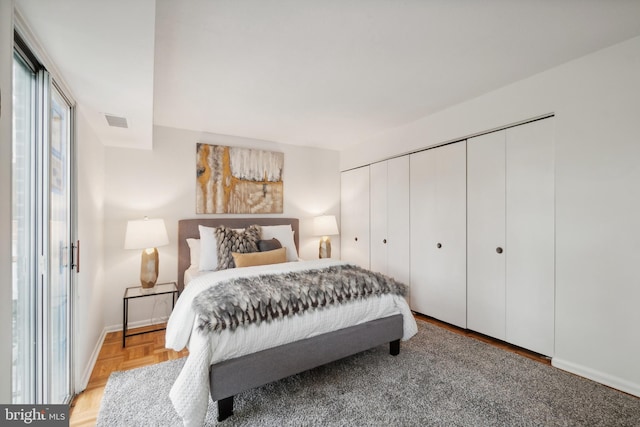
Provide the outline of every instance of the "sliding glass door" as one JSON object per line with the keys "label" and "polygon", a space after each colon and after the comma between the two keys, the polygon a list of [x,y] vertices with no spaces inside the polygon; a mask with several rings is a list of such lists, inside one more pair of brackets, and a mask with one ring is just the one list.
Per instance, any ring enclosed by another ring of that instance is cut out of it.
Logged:
{"label": "sliding glass door", "polygon": [[17,49],[14,58],[14,120],[12,180],[13,224],[13,403],[34,403],[57,404],[69,402],[72,396],[71,360],[72,352],[71,332],[73,275],[72,268],[74,230],[72,226],[73,196],[71,182],[73,160],[72,129],[73,109],[44,68],[22,50]]}
{"label": "sliding glass door", "polygon": [[71,243],[71,212],[70,163],[70,124],[71,108],[59,91],[54,87],[51,93],[50,114],[49,180],[48,192],[49,200],[49,280],[46,299],[48,314],[48,354],[50,358],[47,365],[49,372],[49,403],[62,403],[70,397],[70,337],[71,267],[72,250]]}
{"label": "sliding glass door", "polygon": [[12,344],[13,354],[12,385],[13,403],[32,403],[36,393],[35,379],[36,375],[36,334],[37,316],[36,279],[37,251],[35,239],[36,230],[35,219],[36,178],[34,174],[35,168],[35,121],[36,104],[35,100],[36,74],[18,54],[14,55],[13,100],[12,182],[12,306],[13,316],[12,323],[13,335]]}

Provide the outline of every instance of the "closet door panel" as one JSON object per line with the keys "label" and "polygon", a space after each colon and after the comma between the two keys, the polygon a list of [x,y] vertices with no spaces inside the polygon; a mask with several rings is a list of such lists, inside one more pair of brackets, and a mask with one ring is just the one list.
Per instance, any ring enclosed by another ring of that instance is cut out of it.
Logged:
{"label": "closet door panel", "polygon": [[410,205],[409,156],[403,156],[387,161],[387,168],[388,185],[387,198],[387,274],[408,286],[410,282],[410,216],[409,209]]}
{"label": "closet door panel", "polygon": [[387,246],[384,242],[387,238],[388,214],[388,174],[387,161],[369,165],[370,175],[370,236],[371,240],[370,265],[371,270],[386,274],[388,265],[387,254]]}
{"label": "closet door panel", "polygon": [[431,150],[410,155],[410,212],[411,234],[410,245],[411,261],[411,291],[410,304],[412,309],[420,313],[433,315],[433,303],[429,286],[430,276],[429,271],[435,263],[433,257],[433,246],[437,230],[435,223],[437,221],[435,204],[436,196],[435,174],[436,168],[436,157]]}
{"label": "closet door panel", "polygon": [[506,271],[507,288],[506,293],[506,340],[512,343],[546,355],[553,355],[554,319],[554,167],[553,119],[547,119],[508,129],[506,146],[507,242],[508,253]]}
{"label": "closet door panel", "polygon": [[466,327],[466,178],[465,141],[413,154],[410,165],[411,217],[411,302],[414,310],[461,327]]}
{"label": "closet door panel", "polygon": [[355,169],[341,173],[341,259],[354,263],[365,268],[369,268],[369,228],[370,224],[369,215],[369,166]]}
{"label": "closet door panel", "polygon": [[[466,307],[466,140],[438,148],[437,169],[437,211],[438,237],[432,246],[435,256],[434,274],[433,281],[436,287],[432,296],[440,298],[436,314],[440,315],[444,321],[463,328],[467,328]],[[439,297],[446,294],[445,298]]]}
{"label": "closet door panel", "polygon": [[505,273],[506,257],[511,249],[505,242],[505,131],[499,131],[470,139],[467,146],[468,224],[467,235],[468,245],[467,276],[467,304],[468,328],[499,339],[505,339]]}

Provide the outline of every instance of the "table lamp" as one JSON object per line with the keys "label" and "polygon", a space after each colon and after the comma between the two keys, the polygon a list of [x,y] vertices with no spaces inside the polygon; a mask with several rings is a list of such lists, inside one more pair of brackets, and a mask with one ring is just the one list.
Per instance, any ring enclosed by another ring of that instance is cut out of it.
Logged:
{"label": "table lamp", "polygon": [[158,251],[156,247],[167,245],[169,241],[164,221],[161,219],[150,219],[146,217],[142,220],[130,220],[127,224],[124,249],[143,249],[141,259],[140,281],[143,288],[154,288],[158,277],[159,265]]}
{"label": "table lamp", "polygon": [[329,236],[332,235],[338,235],[339,233],[336,219],[334,215],[322,215],[314,218],[314,235],[318,236],[322,236],[319,243],[319,258],[331,258],[331,244]]}

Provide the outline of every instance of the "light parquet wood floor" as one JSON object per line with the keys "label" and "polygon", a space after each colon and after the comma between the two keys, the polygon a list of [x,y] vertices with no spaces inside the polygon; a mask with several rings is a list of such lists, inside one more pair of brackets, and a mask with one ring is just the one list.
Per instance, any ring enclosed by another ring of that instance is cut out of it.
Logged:
{"label": "light parquet wood floor", "polygon": [[[127,370],[179,358],[188,355],[188,351],[176,352],[165,348],[165,330],[127,338],[127,346],[122,349],[122,332],[109,333],[106,337],[86,389],[75,398],[71,407],[70,422],[70,427],[79,427],[94,426],[96,423],[101,401],[106,383],[110,374],[115,371]],[[506,350],[545,364],[551,364],[549,359],[523,349],[474,332],[459,328],[416,313],[415,317],[459,334],[474,338]],[[140,328],[129,332],[140,332],[146,328]],[[159,327],[157,325],[147,329],[153,329]]]}
{"label": "light parquet wood floor", "polygon": [[[165,330],[128,337],[125,348],[122,347],[122,332],[114,332],[107,334],[99,354],[87,387],[84,391],[77,395],[72,404],[70,414],[70,426],[75,427],[94,426],[96,423],[101,401],[106,383],[110,374],[115,371],[122,371],[158,363],[186,356],[189,352],[185,350],[178,352],[165,348]],[[159,325],[127,331],[131,333],[152,329],[157,329]]]}

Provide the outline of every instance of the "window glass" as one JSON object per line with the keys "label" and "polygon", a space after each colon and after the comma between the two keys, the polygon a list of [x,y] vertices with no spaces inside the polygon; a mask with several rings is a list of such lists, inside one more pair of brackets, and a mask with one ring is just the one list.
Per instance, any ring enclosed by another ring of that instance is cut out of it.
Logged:
{"label": "window glass", "polygon": [[33,284],[35,280],[35,255],[37,251],[34,240],[34,152],[35,74],[17,53],[14,57],[13,102],[12,188],[12,308],[13,312],[12,369],[12,390],[14,403],[31,403],[35,397],[34,384],[35,360],[35,332],[36,320],[35,311],[36,301]]}

